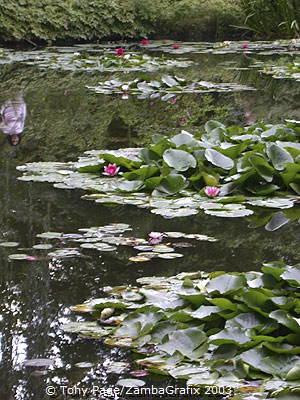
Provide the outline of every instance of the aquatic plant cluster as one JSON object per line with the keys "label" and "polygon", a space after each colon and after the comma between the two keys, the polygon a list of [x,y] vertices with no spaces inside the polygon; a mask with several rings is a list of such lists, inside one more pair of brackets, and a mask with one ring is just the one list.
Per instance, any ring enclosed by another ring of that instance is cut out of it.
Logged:
{"label": "aquatic plant cluster", "polygon": [[[208,121],[205,126],[205,132],[196,137],[185,131],[170,138],[157,135],[154,139],[154,143],[148,147],[141,150],[137,161],[133,161],[123,156],[119,157],[104,152],[100,154],[99,171],[108,163],[112,163],[121,168],[119,173],[126,179],[114,186],[125,192],[145,191],[154,194],[172,195],[185,189],[189,189],[201,192],[207,186],[216,186],[220,188],[220,195],[225,196],[230,193],[239,194],[250,194],[262,196],[275,194],[279,191],[286,191],[292,193],[300,194],[300,170],[299,159],[300,151],[299,144],[300,126],[296,123],[289,123],[285,125],[266,125],[259,123],[246,128],[234,127],[227,128],[222,124],[216,121]],[[86,166],[79,168],[79,172],[94,172],[95,166]]]}
{"label": "aquatic plant cluster", "polygon": [[265,65],[260,71],[273,77],[279,79],[294,79],[298,82],[300,82],[300,59],[296,58],[294,62],[289,62],[285,65]]}
{"label": "aquatic plant cluster", "polygon": [[267,396],[290,393],[299,394],[300,367],[300,301],[299,297],[300,279],[300,265],[287,265],[282,262],[264,263],[260,272],[226,273],[222,271],[183,273],[170,277],[150,277],[137,279],[139,286],[129,286],[106,287],[102,289],[103,296],[72,307],[73,311],[92,314],[99,324],[91,326],[91,322],[80,321],[62,326],[64,331],[81,333],[81,337],[103,338],[106,345],[133,349],[138,356],[135,361],[140,368],[179,379],[186,379],[188,385],[213,385],[230,388],[237,395],[237,399],[249,399],[250,392],[253,400]]}
{"label": "aquatic plant cluster", "polygon": [[[136,256],[129,257],[129,261],[134,262],[145,262],[155,258],[170,260],[183,257],[182,253],[175,252],[176,248],[194,246],[189,242],[177,242],[177,239],[183,238],[189,241],[193,240],[213,242],[218,239],[200,234],[186,234],[182,232],[150,232],[148,238],[142,238],[130,236],[124,237],[124,233],[128,234],[132,229],[128,224],[120,223],[113,223],[103,226],[96,226],[88,228],[81,228],[75,233],[51,232],[44,232],[37,235],[40,240],[48,241],[52,241],[53,244],[43,242],[33,245],[30,250],[33,254],[21,253],[25,250],[19,247],[19,242],[0,242],[0,247],[7,248],[16,248],[20,252],[7,255],[8,259],[20,261],[38,261],[48,259],[59,259],[81,257],[87,256],[81,251],[117,252],[119,246],[124,246],[131,247],[138,252]],[[68,243],[73,243],[72,248]]]}
{"label": "aquatic plant cluster", "polygon": [[[300,128],[298,122],[290,122],[285,125],[265,125],[261,123],[245,128],[235,126],[226,128],[222,123],[211,121],[206,124],[205,132],[196,136],[184,131],[170,138],[159,136],[154,137],[154,144],[142,149],[133,148],[105,151],[89,151],[76,162],[62,163],[29,163],[17,168],[25,174],[17,179],[25,181],[49,182],[59,189],[82,189],[93,193],[84,195],[84,199],[94,201],[103,205],[132,205],[144,208],[150,208],[152,213],[168,218],[174,218],[196,215],[203,210],[205,214],[221,217],[244,217],[259,211],[258,207],[264,207],[268,209],[289,209],[297,206],[299,191],[299,178],[300,168],[298,163],[300,150],[297,142]],[[283,214],[280,210],[265,228],[273,231],[288,222],[290,218],[297,218],[298,212]]]}
{"label": "aquatic plant cluster", "polygon": [[[76,321],[61,327],[64,331],[95,339],[101,338],[106,345],[132,349],[138,355],[135,361],[140,369],[136,377],[146,375],[148,371],[186,380],[189,386],[215,385],[220,396],[235,395],[235,399],[254,400],[277,395],[298,393],[300,380],[300,302],[299,297],[300,267],[275,262],[263,264],[261,272],[227,273],[223,271],[184,273],[171,277],[140,278],[137,286],[102,287],[102,297],[71,307],[73,311],[91,313],[96,322]],[[225,125],[217,121],[208,121],[201,132],[182,132],[172,136],[154,135],[149,146],[142,148],[91,151],[87,152],[75,162],[59,163],[31,163],[17,168],[24,173],[20,180],[53,183],[57,189],[82,189],[90,193],[81,197],[106,206],[129,205],[150,209],[153,214],[168,218],[194,216],[200,212],[217,217],[255,217],[264,208],[264,222],[268,231],[276,230],[298,216],[297,206],[300,193],[300,121],[292,121],[275,125],[260,123],[245,127]],[[45,232],[37,235],[42,241],[33,245],[31,249],[21,249],[18,242],[0,242],[2,248],[17,248],[17,253],[8,255],[10,262],[50,260],[49,269],[57,269],[56,260],[79,257],[88,257],[93,252],[118,254],[121,246],[132,247],[136,252],[129,250],[122,260],[125,264],[169,260],[185,257],[177,248],[194,246],[195,241],[215,242],[216,238],[200,234],[168,231],[146,233],[145,237],[132,237],[129,224],[114,223],[109,225],[81,228],[77,233]],[[190,66],[191,61],[138,54],[121,45],[109,49],[102,47],[87,50],[84,45],[75,52],[67,48],[17,54],[3,51],[0,62],[18,61],[44,69],[107,72],[154,71],[162,68]],[[142,77],[129,81],[112,79],[87,88],[98,93],[135,94],[143,98],[177,101],[176,94],[254,90],[249,87],[232,83],[215,83],[203,81],[189,81],[176,75],[163,75],[155,80]],[[274,43],[225,42],[216,44],[151,43],[145,37],[138,45],[149,50],[180,54],[186,52],[224,54],[231,53],[260,54],[299,52],[299,42],[281,41]],[[143,381],[121,379],[117,384],[144,385]],[[265,209],[280,209],[272,217]]]}
{"label": "aquatic plant cluster", "polygon": [[178,76],[164,75],[158,80],[149,79],[145,80],[141,78],[137,78],[132,81],[123,82],[117,79],[113,79],[108,81],[99,82],[98,86],[87,86],[87,88],[97,93],[106,94],[135,94],[141,99],[148,98],[153,99],[161,97],[161,100],[165,101],[175,97],[177,95],[185,93],[202,93],[223,92],[227,93],[230,92],[248,90],[255,90],[254,88],[235,83],[215,83],[204,81],[195,81],[189,82],[184,78],[178,77]]}
{"label": "aquatic plant cluster", "polygon": [[38,57],[31,60],[25,60],[26,64],[32,65],[37,65],[41,68],[46,68],[66,70],[82,70],[89,71],[93,70],[102,71],[154,71],[161,68],[180,67],[188,67],[193,61],[181,60],[174,60],[166,59],[163,57],[152,57],[145,54],[129,53],[125,54],[125,50],[121,48],[117,48],[115,54],[107,54],[91,55],[85,52],[65,53],[49,53],[45,52]]}

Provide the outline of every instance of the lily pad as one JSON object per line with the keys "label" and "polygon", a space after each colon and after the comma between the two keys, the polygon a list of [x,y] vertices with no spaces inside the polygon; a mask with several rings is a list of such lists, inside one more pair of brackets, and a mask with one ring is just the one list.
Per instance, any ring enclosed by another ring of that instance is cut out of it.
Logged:
{"label": "lily pad", "polygon": [[50,244],[42,243],[44,244],[38,244],[33,246],[32,248],[36,250],[47,250],[52,248],[53,246]]}
{"label": "lily pad", "polygon": [[145,385],[145,382],[141,380],[137,379],[133,379],[127,378],[129,379],[119,379],[116,384],[116,385],[126,387],[130,387],[134,388],[137,387],[141,387]]}
{"label": "lily pad", "polygon": [[21,253],[16,253],[18,254],[11,254],[7,257],[10,259],[15,260],[27,260],[29,256],[29,255]]}
{"label": "lily pad", "polygon": [[185,151],[181,150],[171,149],[169,149],[164,152],[163,157],[164,161],[171,167],[178,171],[185,171],[189,168],[195,168],[197,164],[196,160],[192,155]]}
{"label": "lily pad", "polygon": [[0,246],[3,247],[16,247],[20,244],[17,242],[0,242]]}
{"label": "lily pad", "polygon": [[183,257],[183,254],[177,253],[164,253],[162,254],[158,254],[158,258],[167,259],[172,259],[179,258]]}

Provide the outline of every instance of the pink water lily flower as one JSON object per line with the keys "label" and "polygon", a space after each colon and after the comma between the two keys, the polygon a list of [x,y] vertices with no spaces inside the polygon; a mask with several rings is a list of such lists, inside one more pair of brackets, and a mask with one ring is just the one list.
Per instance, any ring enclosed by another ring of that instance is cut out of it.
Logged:
{"label": "pink water lily flower", "polygon": [[177,49],[181,48],[181,46],[177,44],[173,44],[172,47],[173,49]]}
{"label": "pink water lily flower", "polygon": [[246,43],[242,44],[242,46],[243,49],[248,49],[249,47],[250,46]]}
{"label": "pink water lily flower", "polygon": [[159,232],[151,232],[148,234],[149,238],[149,243],[152,244],[158,244],[162,241],[164,236],[163,233]]}
{"label": "pink water lily flower", "polygon": [[149,40],[145,38],[141,40],[140,43],[140,44],[144,46],[149,44]]}
{"label": "pink water lily flower", "polygon": [[218,196],[219,192],[220,194],[220,189],[217,187],[207,186],[204,190],[205,194],[209,197],[212,198]]}
{"label": "pink water lily flower", "polygon": [[104,170],[103,175],[112,176],[114,176],[118,174],[120,167],[119,167],[115,164],[109,164],[106,166],[104,166]]}
{"label": "pink water lily flower", "polygon": [[123,56],[125,53],[125,49],[123,48],[116,48],[115,50],[115,54],[119,56]]}

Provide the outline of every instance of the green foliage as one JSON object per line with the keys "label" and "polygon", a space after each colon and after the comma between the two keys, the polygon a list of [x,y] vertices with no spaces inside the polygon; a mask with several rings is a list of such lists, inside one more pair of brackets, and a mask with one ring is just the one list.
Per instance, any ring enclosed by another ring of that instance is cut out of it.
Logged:
{"label": "green foliage", "polygon": [[8,2],[0,0],[0,17],[1,37],[5,39],[43,39],[47,40],[64,39],[92,39],[115,36],[122,37],[131,37],[149,33],[153,28],[153,21],[159,14],[167,3],[167,0],[152,2],[152,8],[157,7],[156,12],[152,18],[149,12],[145,15],[138,2],[127,0],[120,2],[116,0],[110,0],[109,4],[103,0],[98,0],[94,1],[88,0],[84,2],[77,0],[66,0],[62,1],[50,0],[42,0],[38,2],[31,0],[21,2],[15,0]]}
{"label": "green foliage", "polygon": [[192,39],[208,33],[214,36],[222,36],[230,24],[238,23],[237,15],[239,10],[232,0],[218,0],[213,2],[200,0],[146,0],[142,1],[136,0],[125,0],[121,2],[116,0],[87,0],[83,2],[79,0],[42,0],[38,2],[34,0],[21,1],[15,0],[8,1],[0,0],[0,39],[5,40],[19,39],[32,40],[63,40],[76,39],[96,40],[104,38],[125,38],[142,37],[154,33],[161,36],[167,34],[184,35]]}
{"label": "green foliage", "polygon": [[[170,277],[150,277],[137,279],[140,286],[110,288],[106,298],[95,299],[74,307],[72,311],[83,312],[91,312],[95,318],[101,318],[100,310],[110,306],[112,299],[122,307],[121,312],[118,308],[110,320],[106,320],[103,332],[96,328],[95,335],[104,337],[104,343],[113,346],[131,348],[142,357],[136,360],[137,364],[154,372],[169,375],[175,378],[188,380],[187,384],[203,385],[208,383],[235,388],[239,394],[238,399],[248,398],[248,390],[244,382],[259,379],[260,383],[252,386],[250,381],[252,398],[257,399],[269,392],[293,389],[299,386],[300,370],[300,329],[299,309],[300,265],[291,266],[278,261],[263,265],[261,272],[232,273],[218,272],[206,273],[202,271],[191,273],[183,273]],[[88,337],[93,337],[91,322],[74,327],[62,326],[66,331],[80,333]]]}
{"label": "green foliage", "polygon": [[239,22],[242,14],[239,4],[237,4],[235,0],[172,0],[170,1],[173,11],[169,15],[162,27],[164,35],[173,36],[179,39],[199,40],[202,37],[210,37],[215,40],[223,38],[233,34],[233,30],[230,26]]}
{"label": "green foliage", "polygon": [[[206,185],[220,186],[222,196],[234,192],[240,194],[251,194],[262,196],[273,194],[280,190],[293,191],[300,195],[300,171],[299,158],[300,152],[298,142],[300,133],[300,129],[294,122],[286,125],[265,125],[260,123],[245,129],[235,126],[227,128],[218,121],[208,121],[205,126],[205,132],[200,135],[200,140],[185,131],[170,138],[164,136],[154,139],[154,143],[141,151],[140,159],[144,167],[155,167],[150,175],[144,173],[144,168],[140,169],[140,165],[136,166],[124,163],[124,157],[119,157],[101,154],[102,162],[104,160],[125,167],[124,176],[129,182],[122,182],[122,187],[126,186],[129,192],[142,189],[158,194],[163,193],[174,194],[186,188],[198,191],[203,189]],[[137,184],[128,184],[133,181]]]}
{"label": "green foliage", "polygon": [[288,37],[299,36],[300,32],[300,28],[299,24],[300,18],[300,9],[298,0],[239,0],[246,17],[244,24],[241,28],[253,31],[258,37]]}

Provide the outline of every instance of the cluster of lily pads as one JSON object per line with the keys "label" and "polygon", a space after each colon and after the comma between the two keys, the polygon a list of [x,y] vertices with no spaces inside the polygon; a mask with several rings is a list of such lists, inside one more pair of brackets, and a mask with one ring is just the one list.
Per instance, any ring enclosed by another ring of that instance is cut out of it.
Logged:
{"label": "cluster of lily pads", "polygon": [[102,71],[155,71],[162,68],[181,67],[187,67],[191,65],[193,61],[181,60],[183,59],[172,60],[161,57],[152,57],[146,54],[128,53],[123,55],[113,54],[99,54],[95,55],[84,52],[66,53],[53,53],[43,52],[43,53],[31,60],[32,59],[25,60],[26,64],[33,65],[37,65],[42,68],[47,68],[75,71],[79,70],[90,71],[96,70],[101,72]]}
{"label": "cluster of lily pads", "polygon": [[180,54],[193,52],[194,53],[230,54],[247,53],[258,53],[262,55],[269,55],[284,54],[294,52],[298,52],[300,49],[300,40],[294,39],[292,40],[260,41],[238,41],[208,42],[174,42],[166,40],[158,41],[151,41],[145,46],[147,50],[167,52],[167,53]]}
{"label": "cluster of lily pads", "polygon": [[250,90],[254,90],[256,89],[235,83],[215,83],[204,81],[196,81],[188,82],[186,79],[175,76],[163,75],[159,81],[148,79],[148,80],[137,78],[132,81],[123,82],[118,79],[114,79],[102,82],[99,82],[98,86],[87,86],[87,88],[97,93],[106,94],[124,94],[129,93],[138,95],[138,98],[156,98],[162,95],[161,100],[167,100],[178,94],[187,93],[200,93],[223,92],[228,92]]}
{"label": "cluster of lily pads", "polygon": [[[188,240],[207,241],[214,242],[215,238],[200,234],[186,234],[182,232],[150,232],[148,238],[127,237],[121,236],[132,230],[128,224],[120,223],[112,223],[108,225],[79,229],[79,233],[44,232],[36,236],[41,239],[55,241],[56,245],[48,243],[39,243],[32,246],[31,251],[35,251],[35,255],[30,255],[22,252],[11,254],[7,257],[11,260],[17,260],[38,261],[44,259],[59,259],[66,258],[83,257],[82,250],[90,249],[102,252],[109,252],[116,251],[118,246],[129,246],[138,251],[136,256],[129,257],[129,261],[136,262],[142,262],[149,261],[154,258],[167,259],[174,259],[180,257],[184,257],[182,253],[175,252],[175,248],[180,248],[193,246],[190,242],[177,242],[176,239],[183,238]],[[5,247],[10,248],[19,246],[19,242],[0,242],[0,247]],[[79,247],[61,247],[70,242],[74,243]],[[41,257],[36,255],[36,252],[46,251],[48,253]],[[19,251],[25,251],[21,247]]]}
{"label": "cluster of lily pads", "polygon": [[280,79],[294,79],[298,82],[300,82],[300,60],[295,59],[295,61],[287,63],[286,65],[280,66],[266,66],[262,69],[259,71],[264,73],[265,74],[272,75],[273,78]]}
{"label": "cluster of lily pads", "polygon": [[[172,195],[186,189],[201,191],[207,186],[218,186],[222,196],[232,193],[237,194],[272,195],[280,191],[292,191],[300,195],[300,168],[299,161],[300,149],[299,145],[300,127],[293,123],[289,123],[285,125],[266,125],[259,123],[247,128],[231,127],[227,128],[222,124],[216,121],[208,121],[205,126],[205,132],[197,138],[193,135],[185,131],[170,138],[158,135],[154,137],[154,143],[147,148],[141,149],[139,161],[132,161],[124,157],[118,157],[104,153],[100,154],[99,171],[104,163],[114,163],[123,169],[122,176],[126,179],[115,187],[122,191],[132,192],[142,190],[157,195]],[[78,171],[90,171],[89,166],[85,166]]]}
{"label": "cluster of lily pads", "polygon": [[[56,188],[73,189],[78,188],[94,192],[82,198],[105,204],[130,204],[145,208],[150,207],[153,213],[169,218],[196,215],[201,210],[210,215],[228,217],[239,217],[253,214],[253,207],[290,208],[294,206],[300,193],[300,147],[299,142],[300,128],[298,122],[276,125],[267,125],[260,123],[244,128],[235,126],[227,128],[217,121],[208,121],[205,126],[205,132],[196,137],[185,131],[170,138],[158,135],[154,136],[154,143],[147,148],[139,149],[127,149],[112,151],[90,151],[76,163],[31,163],[17,168],[26,173],[18,179],[27,181],[52,182]],[[218,188],[212,197],[207,190],[207,187]],[[108,177],[104,177],[105,170],[111,171]]]}
{"label": "cluster of lily pads", "polygon": [[271,76],[276,79],[292,79],[296,81],[296,82],[300,82],[300,63],[298,58],[291,60],[281,60],[276,64],[268,62],[257,61],[253,63],[247,67],[231,66],[231,64],[236,64],[236,62],[225,62],[221,65],[225,65],[227,70],[233,70],[242,71],[246,70],[257,69],[261,73]]}
{"label": "cluster of lily pads", "polygon": [[213,385],[223,388],[230,388],[242,398],[246,399],[250,392],[254,399],[262,399],[261,395],[284,393],[300,393],[300,265],[291,266],[280,262],[264,263],[260,272],[227,273],[220,271],[209,273],[204,272],[182,273],[172,277],[150,277],[137,279],[139,286],[120,286],[103,288],[103,296],[72,307],[73,312],[91,313],[98,323],[80,321],[62,326],[64,331],[81,333],[84,337],[102,338],[107,345],[133,349],[139,356],[136,360],[137,365],[152,372],[187,380],[187,385]]}

